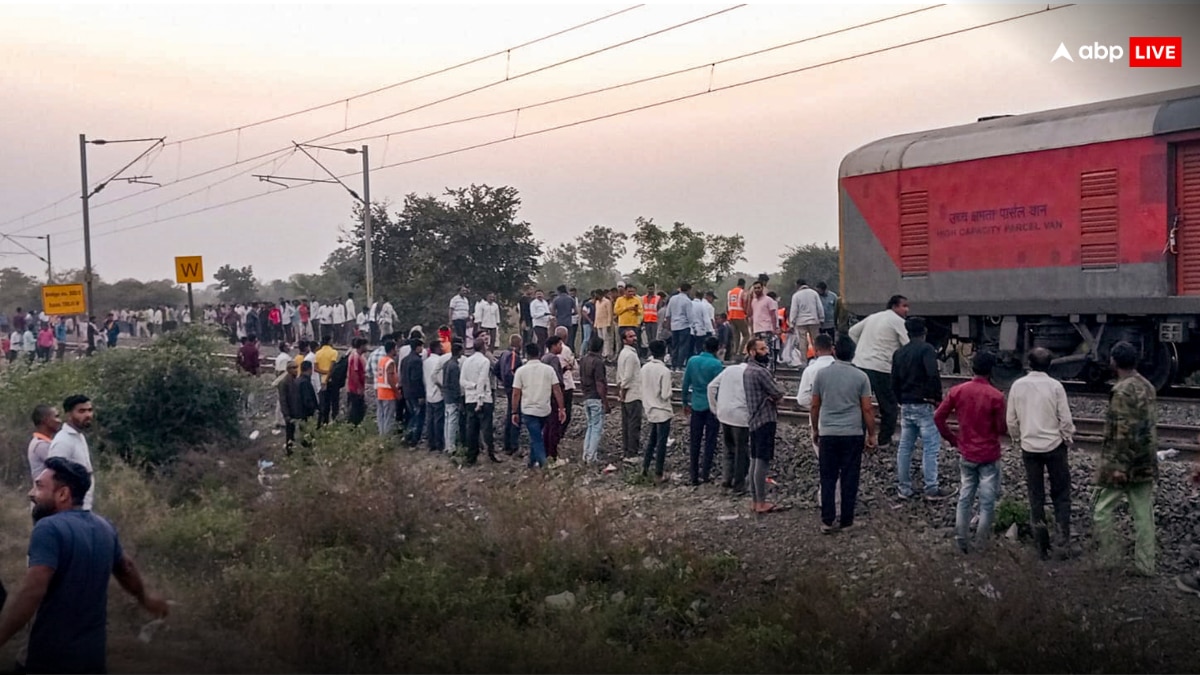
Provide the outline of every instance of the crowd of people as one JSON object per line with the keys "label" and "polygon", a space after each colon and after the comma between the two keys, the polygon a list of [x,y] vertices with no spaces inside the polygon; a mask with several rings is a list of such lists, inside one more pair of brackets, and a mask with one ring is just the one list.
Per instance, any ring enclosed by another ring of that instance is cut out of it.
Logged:
{"label": "crowd of people", "polygon": [[385,296],[367,306],[357,307],[353,293],[347,293],[345,297],[335,297],[326,302],[315,299],[280,299],[276,302],[260,302],[227,304],[205,307],[203,313],[204,323],[222,327],[233,344],[251,335],[268,343],[310,341],[320,343],[327,335],[333,344],[348,345],[354,337],[363,336],[377,343],[381,334],[391,333],[398,318],[393,306]]}
{"label": "crowd of people", "polygon": [[[462,445],[470,465],[485,451],[494,462],[516,454],[523,429],[528,433],[528,466],[533,470],[565,464],[559,444],[579,402],[586,425],[581,461],[614,472],[617,458],[640,456],[643,475],[655,482],[667,481],[665,458],[674,420],[672,371],[682,371],[682,400],[689,427],[689,482],[695,486],[711,479],[718,440],[724,441],[723,487],[739,495],[749,492],[752,511],[765,514],[789,508],[769,501],[766,480],[774,454],[779,405],[788,397],[808,411],[820,477],[821,531],[831,533],[854,526],[862,454],[895,447],[896,499],[938,502],[958,495],[955,542],[965,553],[987,545],[999,496],[1001,447],[1006,438],[1025,466],[1034,539],[1042,557],[1078,555],[1071,538],[1069,453],[1075,432],[1063,386],[1047,374],[1052,356],[1040,348],[1027,354],[1030,372],[1014,384],[1007,397],[989,382],[996,355],[982,350],[971,360],[975,378],[943,394],[937,354],[921,318],[908,316],[908,299],[893,296],[887,307],[840,331],[838,298],[821,283],[811,287],[801,278],[785,308],[762,276],[747,288],[742,279],[728,295],[724,312],[714,309],[714,295],[681,283],[670,295],[627,283],[583,297],[562,285],[548,297],[542,289],[527,288],[519,304],[520,328],[503,350],[493,347],[500,316],[492,295],[472,306],[466,286],[448,302],[446,323],[428,337],[421,327],[381,334],[375,345],[362,330],[343,354],[327,333],[318,340],[282,345],[275,366],[279,396],[278,424],[286,430],[289,452],[295,444],[297,424],[336,421],[345,389],[349,423],[360,424],[373,406],[380,435],[401,434],[406,445],[447,453]],[[1097,535],[1106,557],[1116,549],[1111,524],[1116,502],[1129,499],[1138,531],[1136,569],[1149,575],[1155,567],[1152,497],[1156,450],[1154,389],[1135,369],[1136,350],[1124,342],[1111,349],[1117,375],[1103,450],[1102,497],[1094,513]],[[802,364],[799,391],[785,392],[772,374],[786,349]],[[938,462],[943,442],[960,453],[958,486],[947,487],[939,477]],[[620,407],[621,448],[604,449],[601,441],[606,419]],[[258,371],[257,341],[246,336],[239,361],[247,372]],[[919,439],[922,484],[914,486],[912,468]],[[504,399],[503,429],[492,430],[492,412]],[[1046,524],[1047,478],[1054,525]]]}
{"label": "crowd of people", "polygon": [[22,359],[29,363],[38,362],[47,362],[54,358],[61,360],[65,355],[68,337],[75,329],[74,317],[51,317],[42,312],[36,313],[17,307],[15,313],[10,317],[4,314],[0,334],[0,353],[4,354],[7,363],[12,364]]}

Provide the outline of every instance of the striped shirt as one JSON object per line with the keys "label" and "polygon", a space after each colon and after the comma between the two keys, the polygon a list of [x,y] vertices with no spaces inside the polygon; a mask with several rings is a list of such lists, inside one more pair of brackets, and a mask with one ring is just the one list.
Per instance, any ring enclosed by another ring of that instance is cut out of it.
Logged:
{"label": "striped shirt", "polygon": [[746,403],[750,414],[749,421],[749,427],[752,432],[766,425],[777,421],[777,409],[778,403],[784,395],[784,390],[776,383],[768,369],[752,359],[748,363],[743,376]]}

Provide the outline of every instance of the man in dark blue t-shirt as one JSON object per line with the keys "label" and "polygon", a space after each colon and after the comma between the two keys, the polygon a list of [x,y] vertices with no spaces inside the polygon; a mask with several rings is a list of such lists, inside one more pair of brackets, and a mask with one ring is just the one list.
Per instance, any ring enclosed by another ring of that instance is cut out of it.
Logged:
{"label": "man in dark blue t-shirt", "polygon": [[106,673],[107,592],[110,574],[154,616],[166,617],[169,605],[160,597],[147,592],[134,562],[123,553],[115,529],[109,521],[81,508],[92,481],[82,465],[57,457],[48,458],[30,493],[35,523],[28,551],[28,569],[24,582],[0,621],[0,647],[37,614],[29,637],[26,673]]}
{"label": "man in dark blue t-shirt", "polygon": [[556,326],[563,326],[570,329],[573,324],[573,316],[577,314],[577,310],[576,299],[568,294],[568,289],[564,284],[557,287],[557,294],[551,303],[551,309],[555,319]]}

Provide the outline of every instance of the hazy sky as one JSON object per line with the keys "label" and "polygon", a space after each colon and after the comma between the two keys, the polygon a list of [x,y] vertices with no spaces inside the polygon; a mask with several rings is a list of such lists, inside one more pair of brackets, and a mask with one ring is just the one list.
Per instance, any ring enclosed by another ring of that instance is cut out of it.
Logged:
{"label": "hazy sky", "polygon": [[[124,175],[151,175],[163,188],[114,182],[92,200],[93,264],[105,279],[172,277],[175,255],[203,255],[209,276],[220,264],[251,265],[263,280],[317,270],[349,221],[351,199],[339,186],[320,184],[285,190],[254,180],[251,172],[321,178],[318,167],[300,154],[281,154],[171,185],[178,179],[321,136],[326,145],[512,108],[720,60],[929,5],[753,5],[410,114],[342,133],[343,129],[734,6],[669,4],[641,7],[589,27],[465,68],[307,114],[197,141],[177,141],[332,102],[509,47],[633,5],[240,5],[93,4],[80,6],[0,5],[0,233],[52,236],[54,267],[82,267],[78,134],[110,139],[166,136],[168,145]],[[477,183],[514,185],[523,196],[522,216],[548,245],[565,242],[595,223],[630,232],[637,215],[747,237],[745,270],[774,270],[786,245],[837,241],[837,168],[844,155],[879,137],[974,121],[978,116],[1028,112],[1200,83],[1200,11],[1181,5],[1083,4],[830,65],[820,64],[1037,10],[1048,6],[973,4],[952,5],[658,81],[514,114],[366,142],[378,167],[809,66],[804,72],[454,155],[371,172],[372,196],[377,200]],[[1121,62],[1049,62],[1061,41],[1075,53],[1085,43],[1128,45],[1129,35],[1183,35],[1183,68],[1142,70]],[[145,145],[89,146],[89,174],[94,184],[120,168]],[[45,265],[2,240],[0,264],[43,275]],[[322,151],[318,158],[338,174],[360,171],[360,157]],[[229,201],[266,194],[231,206],[175,217]],[[40,252],[44,241],[20,240]],[[357,191],[360,176],[345,179]]]}

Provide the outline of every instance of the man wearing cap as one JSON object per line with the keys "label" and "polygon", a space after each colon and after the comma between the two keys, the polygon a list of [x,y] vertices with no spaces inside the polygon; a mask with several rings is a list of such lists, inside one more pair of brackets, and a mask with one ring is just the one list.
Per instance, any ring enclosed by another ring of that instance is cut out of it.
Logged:
{"label": "man wearing cap", "polygon": [[924,319],[914,317],[904,320],[909,342],[894,353],[892,360],[892,384],[896,399],[900,405],[900,438],[897,455],[898,495],[905,500],[914,496],[911,479],[911,462],[917,436],[921,437],[923,448],[922,467],[924,482],[924,496],[927,501],[939,501],[954,493],[939,487],[937,466],[941,440],[934,417],[935,409],[942,400],[942,389],[935,348],[926,341],[926,328]]}

